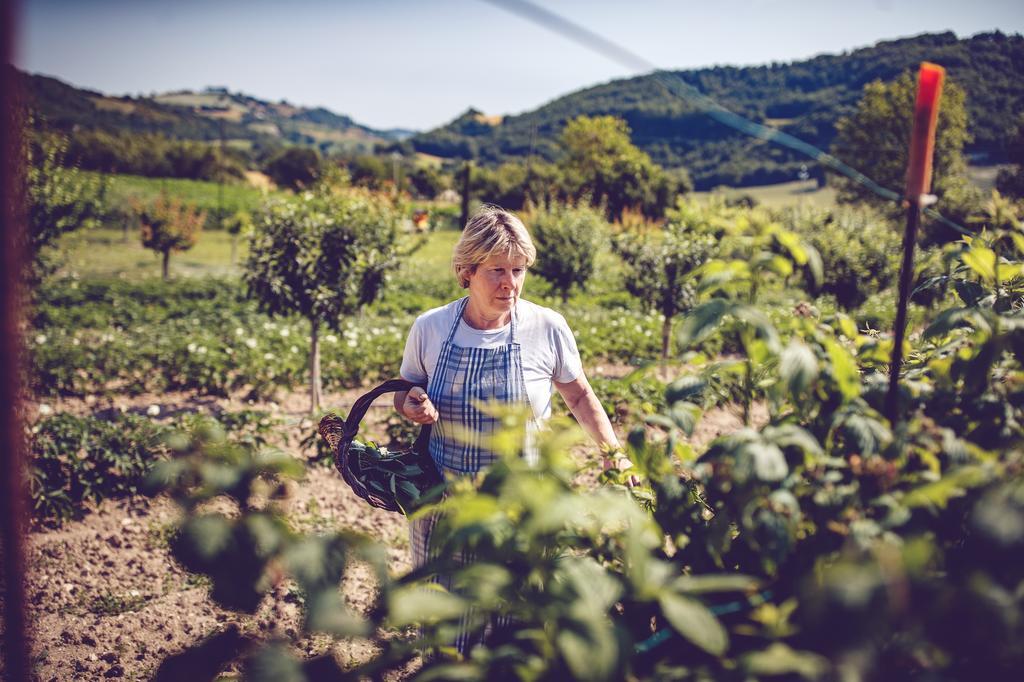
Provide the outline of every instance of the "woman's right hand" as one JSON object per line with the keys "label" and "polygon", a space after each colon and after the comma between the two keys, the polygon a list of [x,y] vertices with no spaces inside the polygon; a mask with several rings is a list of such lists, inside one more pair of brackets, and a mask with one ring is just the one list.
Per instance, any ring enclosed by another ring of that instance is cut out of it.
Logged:
{"label": "woman's right hand", "polygon": [[419,424],[431,424],[437,421],[438,417],[438,412],[430,400],[426,392],[422,387],[417,386],[410,389],[405,398],[402,405],[402,411],[407,418]]}

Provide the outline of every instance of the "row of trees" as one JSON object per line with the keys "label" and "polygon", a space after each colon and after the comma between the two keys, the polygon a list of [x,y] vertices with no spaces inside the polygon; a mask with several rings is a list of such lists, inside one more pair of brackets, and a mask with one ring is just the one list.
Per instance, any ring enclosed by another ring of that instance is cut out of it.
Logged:
{"label": "row of trees", "polygon": [[583,116],[569,122],[559,140],[562,156],[558,163],[536,160],[506,163],[496,167],[475,166],[471,163],[441,166],[422,164],[396,154],[391,158],[367,155],[338,159],[324,159],[313,149],[292,148],[282,152],[268,163],[266,171],[279,185],[293,189],[308,188],[328,172],[339,172],[347,183],[370,190],[406,192],[420,198],[433,199],[446,189],[454,189],[475,199],[518,211],[530,204],[584,201],[603,208],[610,219],[617,219],[626,209],[637,209],[647,217],[660,218],[675,201],[675,197],[693,188],[686,171],[662,169],[632,143],[630,129],[623,120],[608,116],[590,117]]}
{"label": "row of trees", "polygon": [[111,133],[101,130],[83,130],[68,139],[66,163],[85,169],[111,173],[123,173],[153,177],[171,177],[215,181],[237,181],[244,178],[244,173],[249,164],[248,159],[239,149],[200,141],[172,139],[159,134],[131,133]]}

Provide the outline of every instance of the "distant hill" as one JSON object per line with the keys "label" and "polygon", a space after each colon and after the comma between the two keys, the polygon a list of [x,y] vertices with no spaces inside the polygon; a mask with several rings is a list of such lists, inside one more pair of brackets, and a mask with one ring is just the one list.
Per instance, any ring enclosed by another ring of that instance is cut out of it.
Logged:
{"label": "distant hill", "polygon": [[[954,33],[930,34],[879,43],[871,47],[797,62],[748,67],[717,67],[672,72],[677,76],[746,118],[779,128],[826,150],[834,138],[836,120],[852,111],[866,84],[877,79],[888,80],[926,60],[940,64],[948,69],[948,77],[965,89],[973,142],[968,150],[978,161],[1003,161],[1016,114],[1024,108],[1024,37],[994,32],[959,40]],[[743,186],[793,180],[806,159],[787,150],[746,137],[708,118],[688,103],[668,94],[655,77],[647,75],[589,87],[555,100],[531,112],[500,118],[488,117],[473,108],[441,128],[413,136],[408,142],[416,151],[451,159],[475,158],[486,165],[533,155],[550,160],[558,158],[557,138],[566,121],[578,115],[614,115],[624,118],[633,130],[633,142],[664,166],[688,168],[699,190],[719,185]]]}
{"label": "distant hill", "polygon": [[327,153],[335,151],[371,151],[376,144],[392,143],[409,137],[414,131],[398,130],[376,130],[323,108],[307,108],[284,102],[272,103],[219,87],[211,87],[199,92],[181,91],[146,97],[111,97],[98,92],[77,88],[52,77],[20,73],[23,89],[33,110],[52,127],[68,131],[78,128],[94,129],[109,132],[159,133],[171,138],[213,141],[223,138],[233,141],[244,141],[258,147],[275,145],[283,142],[316,147]]}

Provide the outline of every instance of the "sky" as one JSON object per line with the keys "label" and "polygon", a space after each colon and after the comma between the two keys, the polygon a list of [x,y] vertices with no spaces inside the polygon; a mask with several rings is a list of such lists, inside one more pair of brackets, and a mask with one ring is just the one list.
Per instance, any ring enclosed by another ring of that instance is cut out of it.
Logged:
{"label": "sky", "polygon": [[[432,129],[451,120],[471,106],[488,114],[519,114],[581,88],[639,73],[502,7],[510,0],[181,0],[22,0],[17,21],[14,64],[25,70],[112,95],[134,95],[219,86],[272,101],[284,100],[303,106],[322,106],[374,128]],[[962,37],[997,29],[1005,33],[1024,33],[1024,3],[1020,0],[705,0],[535,0],[537,4],[617,44],[661,68],[677,69],[792,61],[869,46],[880,40],[951,30]]]}

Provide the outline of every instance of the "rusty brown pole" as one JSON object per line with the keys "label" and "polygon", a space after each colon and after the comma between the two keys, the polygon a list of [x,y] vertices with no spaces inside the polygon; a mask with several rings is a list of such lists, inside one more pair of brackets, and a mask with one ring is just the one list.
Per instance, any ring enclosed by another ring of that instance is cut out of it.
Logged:
{"label": "rusty brown pole", "polygon": [[25,478],[23,474],[24,432],[21,422],[21,340],[20,315],[24,238],[24,205],[20,147],[21,119],[15,108],[18,83],[10,65],[13,54],[15,3],[11,0],[0,0],[0,43],[3,59],[0,76],[0,150],[0,189],[4,198],[0,218],[0,324],[0,551],[2,555],[4,591],[3,608],[4,627],[3,644],[4,679],[14,682],[28,681],[30,674],[30,661],[25,612],[24,558]]}
{"label": "rusty brown pole", "polygon": [[907,181],[905,195],[908,206],[907,218],[903,242],[903,260],[900,273],[897,308],[890,368],[889,386],[885,406],[886,415],[893,426],[900,419],[899,396],[899,376],[902,366],[904,341],[911,282],[913,277],[913,254],[923,205],[934,198],[929,196],[935,135],[938,111],[945,71],[942,67],[925,62],[920,67],[912,133],[910,142]]}

